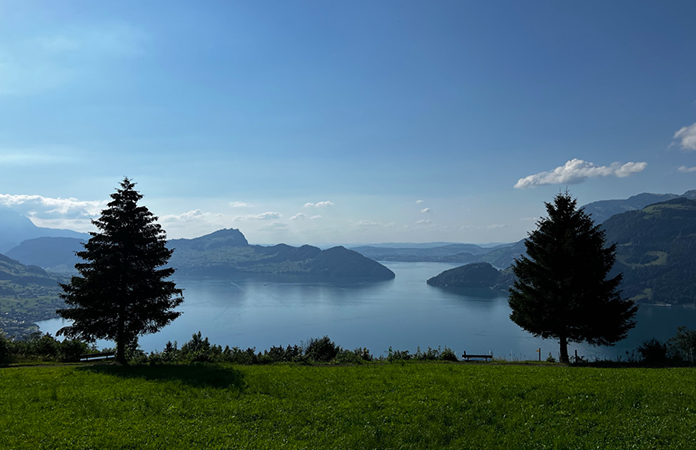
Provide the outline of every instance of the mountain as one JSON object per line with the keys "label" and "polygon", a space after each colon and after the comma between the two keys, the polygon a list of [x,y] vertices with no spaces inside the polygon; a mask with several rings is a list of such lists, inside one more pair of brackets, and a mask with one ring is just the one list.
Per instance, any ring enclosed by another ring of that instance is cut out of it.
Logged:
{"label": "mountain", "polygon": [[431,247],[405,247],[401,248],[365,246],[351,248],[369,258],[380,261],[423,262],[469,263],[482,262],[488,262],[498,267],[505,267],[511,264],[512,260],[518,255],[519,243],[513,244],[501,244],[490,247],[484,247],[473,244],[449,244]]}
{"label": "mountain", "polygon": [[37,227],[30,219],[20,214],[8,207],[0,206],[0,253],[4,253],[28,239],[43,237],[68,237],[82,239],[88,239],[89,235],[84,233],[80,233],[70,230],[57,229]]}
{"label": "mountain", "polygon": [[43,238],[29,239],[24,241],[19,245],[9,250],[6,255],[25,264],[38,266],[50,272],[61,273],[75,273],[74,265],[81,261],[74,253],[83,250],[82,243],[87,240],[65,237],[41,237]]}
{"label": "mountain", "polygon": [[11,336],[22,336],[38,330],[33,322],[56,317],[55,310],[64,305],[57,294],[62,291],[57,283],[68,281],[64,278],[53,275],[36,266],[27,266],[0,253],[0,329]]}
{"label": "mountain", "polygon": [[[649,205],[639,210],[626,212],[612,216],[602,224],[608,244],[616,243],[616,262],[609,276],[623,274],[621,289],[624,296],[643,303],[696,306],[696,220],[696,200],[681,196],[667,201]],[[491,267],[478,262],[446,271],[429,280],[428,284],[444,287],[464,286],[468,287],[479,286],[494,289],[507,289],[514,279],[511,270],[498,271]]]}
{"label": "mountain", "polygon": [[681,195],[673,194],[662,194],[642,193],[625,199],[605,200],[589,203],[583,207],[587,213],[591,215],[595,223],[603,223],[612,216],[629,211],[640,210],[649,205],[681,197],[691,199],[696,199],[696,190],[690,190]]}
{"label": "mountain", "polygon": [[[242,233],[236,229],[223,229],[204,236],[192,239],[176,239],[168,242],[167,246],[175,250],[168,264],[177,269],[177,274],[212,275],[225,275],[233,273],[272,273],[299,274],[335,278],[355,278],[388,279],[394,278],[394,273],[382,265],[356,252],[340,247],[323,250],[313,246],[306,245],[294,247],[283,244],[271,246],[250,245]],[[39,238],[25,241],[9,251],[8,255],[26,264],[33,264],[58,273],[75,273],[74,266],[79,260],[74,253],[82,249],[81,240],[70,238]]]}
{"label": "mountain", "polygon": [[642,302],[669,304],[696,304],[696,213],[696,201],[685,197],[680,197],[665,202],[649,205],[638,211],[632,211],[613,216],[602,225],[606,233],[607,243],[617,242],[617,259],[613,273],[623,272],[622,288],[624,295]]}
{"label": "mountain", "polygon": [[169,264],[176,268],[178,274],[223,275],[234,273],[261,273],[300,274],[332,278],[353,278],[388,279],[394,278],[394,273],[382,265],[358,253],[340,246],[325,250],[309,245],[294,247],[283,244],[272,246],[249,245],[241,232],[236,229],[224,229],[211,234],[194,239],[180,239],[169,241],[168,246],[175,249]]}

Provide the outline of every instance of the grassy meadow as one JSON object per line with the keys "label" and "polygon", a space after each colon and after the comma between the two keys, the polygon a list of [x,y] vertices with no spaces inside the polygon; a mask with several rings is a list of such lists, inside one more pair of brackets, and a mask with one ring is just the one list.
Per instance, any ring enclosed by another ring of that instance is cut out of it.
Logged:
{"label": "grassy meadow", "polygon": [[262,366],[239,366],[212,364],[143,366],[89,365],[64,365],[33,367],[11,367],[0,369],[0,427],[3,448],[315,448],[405,449],[426,448],[588,448],[696,448],[696,370],[688,368],[661,369],[568,367],[564,366],[406,362],[335,366],[281,364]]}

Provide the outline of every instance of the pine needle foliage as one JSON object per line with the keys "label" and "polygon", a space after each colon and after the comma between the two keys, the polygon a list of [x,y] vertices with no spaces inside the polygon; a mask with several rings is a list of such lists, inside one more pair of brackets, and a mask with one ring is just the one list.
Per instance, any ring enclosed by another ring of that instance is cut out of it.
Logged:
{"label": "pine needle foliage", "polygon": [[80,275],[72,277],[70,284],[61,284],[63,292],[61,296],[65,301],[67,308],[56,311],[62,317],[74,322],[70,325],[59,330],[57,334],[92,342],[98,339],[115,340],[117,347],[116,360],[126,364],[125,349],[141,335],[157,332],[182,313],[172,310],[183,302],[182,291],[176,288],[175,282],[165,280],[174,273],[174,268],[165,267],[173,251],[166,247],[165,232],[156,221],[156,217],[144,206],[137,205],[143,196],[134,189],[135,184],[125,177],[116,192],[111,195],[112,200],[93,223],[98,229],[84,245],[84,250],[76,254],[85,261],[75,266]]}
{"label": "pine needle foliage", "polygon": [[630,300],[622,298],[618,287],[621,281],[621,274],[612,278],[608,277],[615,261],[616,244],[606,246],[604,231],[581,209],[577,209],[575,199],[566,191],[557,195],[552,203],[545,203],[548,216],[537,223],[537,230],[531,232],[525,242],[527,255],[515,260],[513,267],[516,280],[510,290],[509,304],[512,310],[510,320],[537,337],[560,339],[560,362],[568,362],[567,343],[584,341],[592,345],[611,345],[625,338],[629,330],[635,326],[634,316],[638,307]]}

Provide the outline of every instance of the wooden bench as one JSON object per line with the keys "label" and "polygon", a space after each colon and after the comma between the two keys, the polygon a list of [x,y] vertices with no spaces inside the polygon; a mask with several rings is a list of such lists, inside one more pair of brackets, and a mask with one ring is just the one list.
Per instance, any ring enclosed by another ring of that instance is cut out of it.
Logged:
{"label": "wooden bench", "polygon": [[494,355],[487,354],[489,355],[483,354],[467,354],[464,350],[462,357],[464,361],[469,361],[472,359],[477,359],[492,360],[493,356]]}
{"label": "wooden bench", "polygon": [[101,352],[99,353],[92,353],[80,355],[79,360],[80,361],[90,361],[99,360],[112,359],[116,356],[114,352]]}

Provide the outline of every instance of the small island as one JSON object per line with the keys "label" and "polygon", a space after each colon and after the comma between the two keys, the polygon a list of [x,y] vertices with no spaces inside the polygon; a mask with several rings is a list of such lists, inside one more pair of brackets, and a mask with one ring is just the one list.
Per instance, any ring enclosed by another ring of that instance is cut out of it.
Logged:
{"label": "small island", "polygon": [[511,285],[511,277],[507,270],[502,272],[494,268],[491,264],[484,262],[469,264],[444,271],[438,275],[427,280],[428,285],[439,287],[472,288],[481,288],[495,290],[505,290]]}

